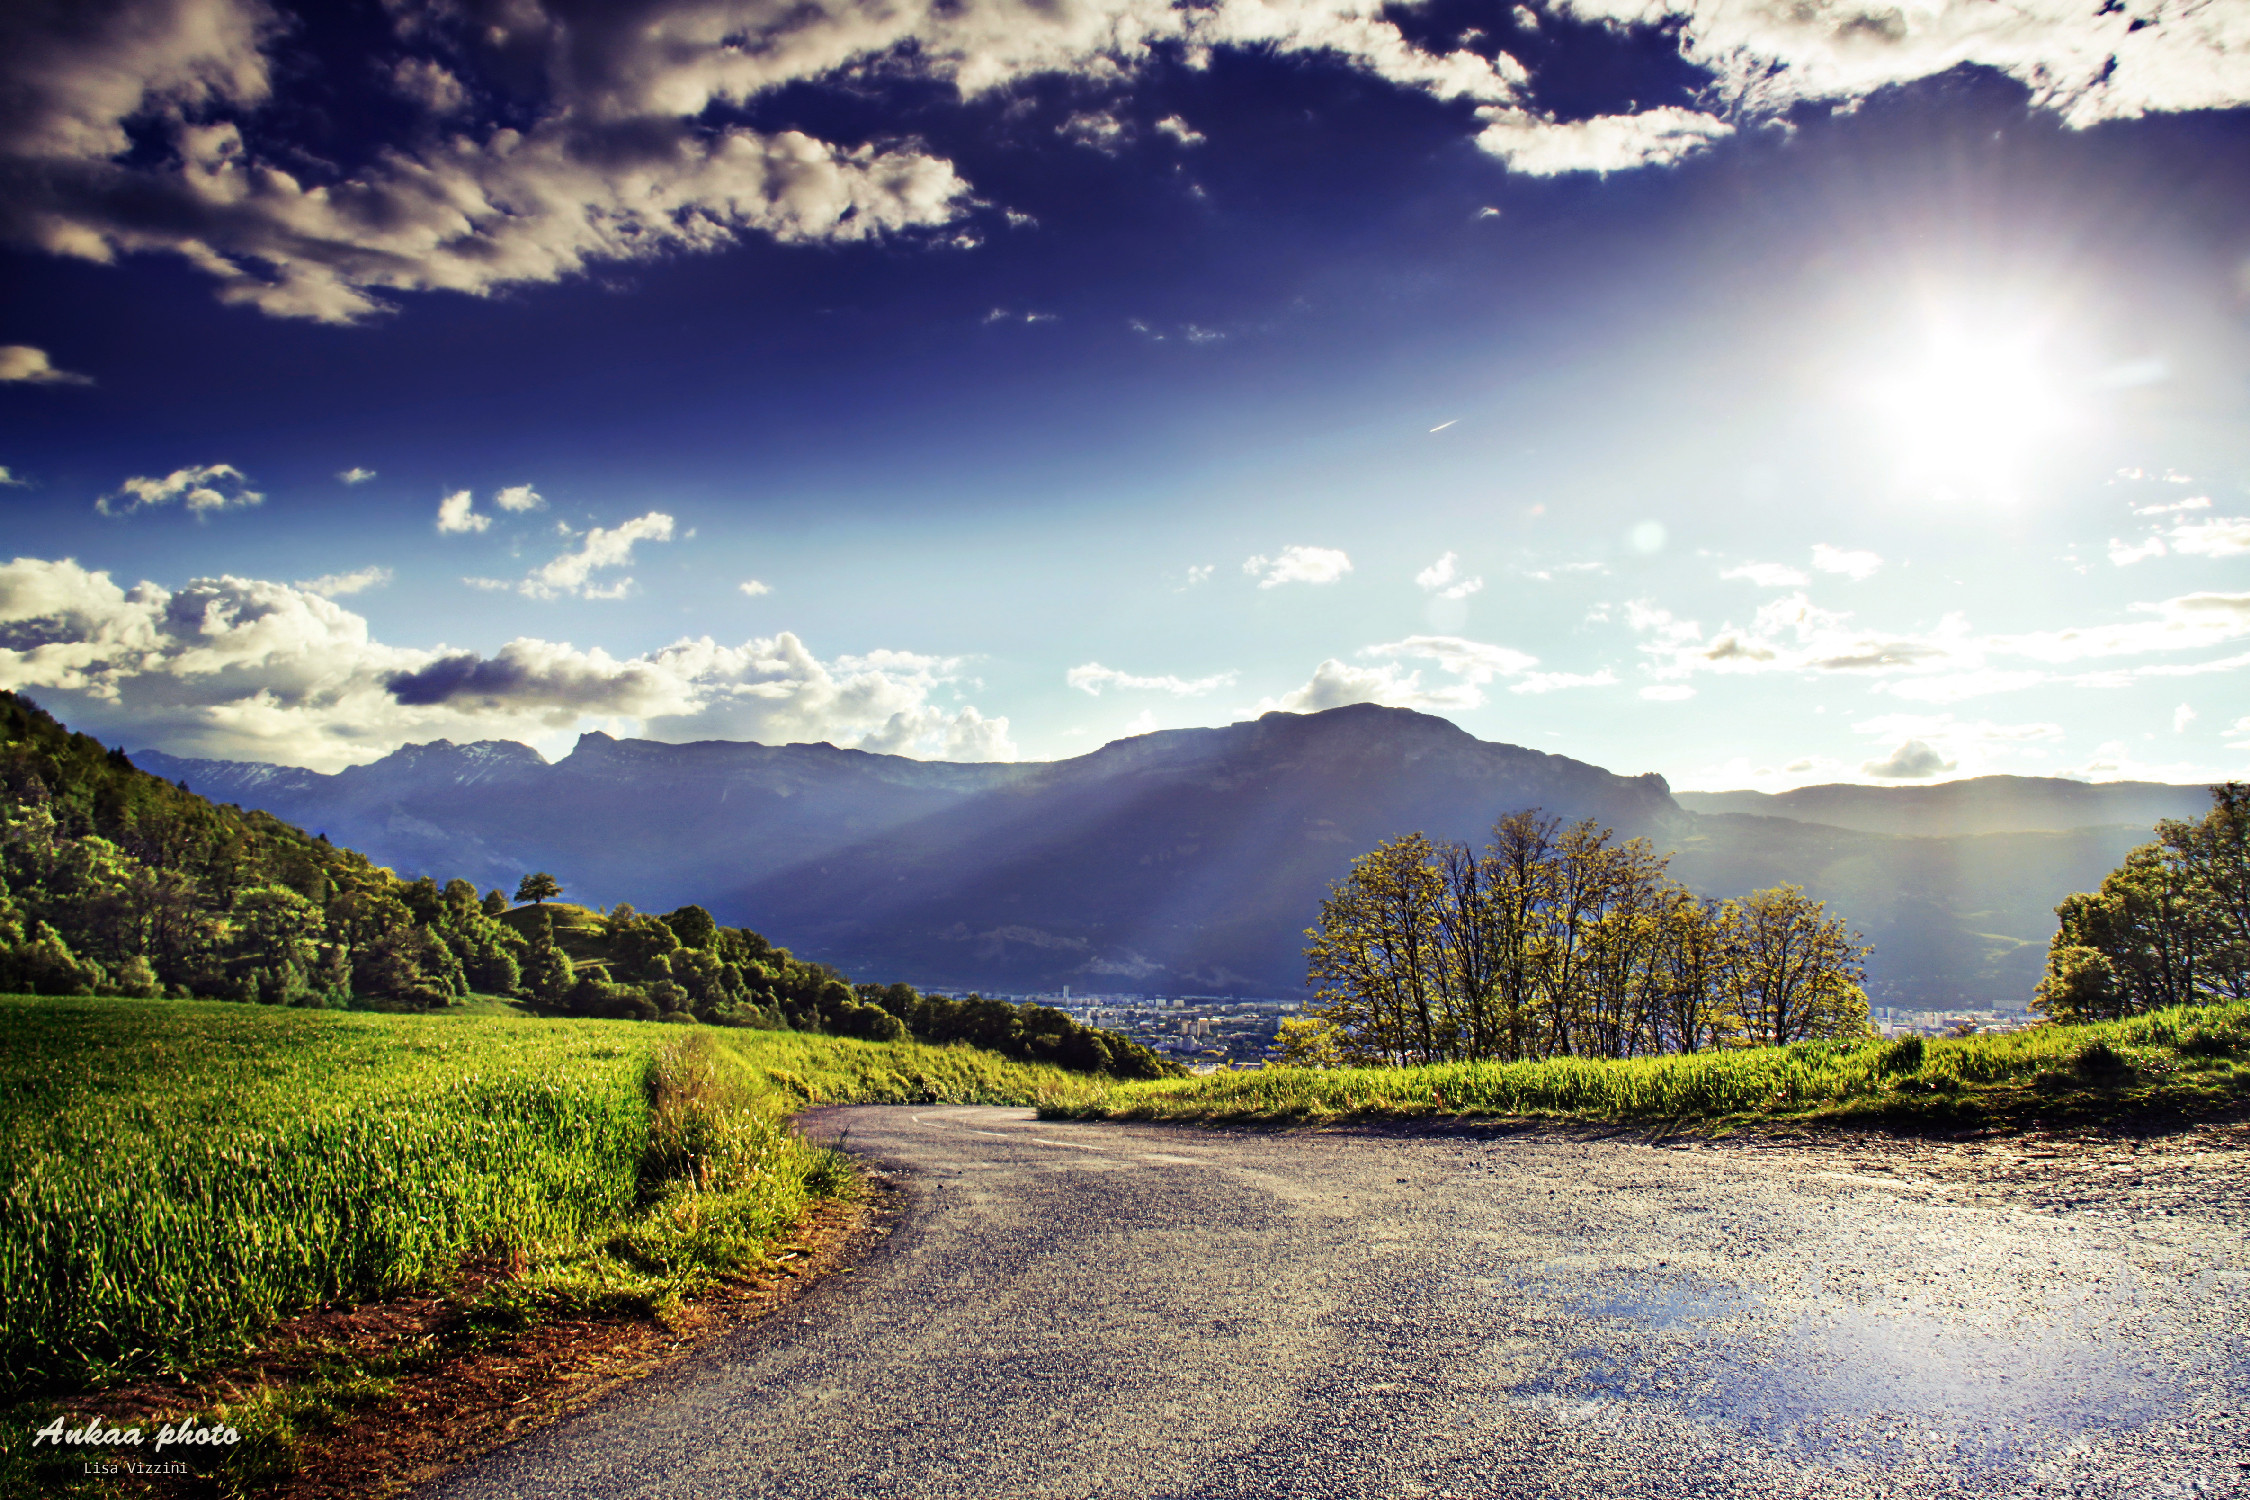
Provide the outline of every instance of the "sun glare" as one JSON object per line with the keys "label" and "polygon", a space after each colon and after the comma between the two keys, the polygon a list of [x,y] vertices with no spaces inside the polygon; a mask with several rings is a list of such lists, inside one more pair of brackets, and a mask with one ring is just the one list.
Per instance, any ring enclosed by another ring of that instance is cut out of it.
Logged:
{"label": "sun glare", "polygon": [[2044,442],[2054,437],[2069,419],[2069,401],[2030,340],[1948,330],[1927,340],[1919,354],[1873,385],[1871,393],[1888,429],[1883,440],[1899,454],[1908,480],[1943,497],[2007,500],[2017,497],[2025,469]]}

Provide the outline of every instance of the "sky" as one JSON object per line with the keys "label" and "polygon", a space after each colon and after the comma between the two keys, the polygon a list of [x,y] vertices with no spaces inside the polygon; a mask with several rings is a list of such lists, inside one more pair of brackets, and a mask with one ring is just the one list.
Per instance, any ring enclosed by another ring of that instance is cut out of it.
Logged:
{"label": "sky", "polygon": [[336,770],[424,740],[520,739],[557,758],[581,733],[831,743],[934,759],[1056,759],[1134,734],[1371,701],[1439,713],[1471,732],[1701,789],[2021,774],[2195,782],[2250,774],[2250,9],[2193,0],[1555,0],[1540,5],[1349,0],[365,0],[28,0],[0,9],[0,645],[0,680],[110,744]]}

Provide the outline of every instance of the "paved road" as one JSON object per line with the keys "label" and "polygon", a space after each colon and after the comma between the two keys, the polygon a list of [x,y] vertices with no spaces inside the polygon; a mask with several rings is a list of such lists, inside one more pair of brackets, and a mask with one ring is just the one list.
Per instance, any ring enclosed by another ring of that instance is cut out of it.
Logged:
{"label": "paved road", "polygon": [[909,1206],[879,1250],[788,1312],[436,1484],[433,1497],[1130,1497],[2250,1495],[2250,1153],[2243,1132],[2045,1157],[2018,1147],[1647,1142],[1568,1130],[1266,1135],[1041,1122],[1021,1110],[903,1107],[826,1110],[814,1125],[902,1178]]}

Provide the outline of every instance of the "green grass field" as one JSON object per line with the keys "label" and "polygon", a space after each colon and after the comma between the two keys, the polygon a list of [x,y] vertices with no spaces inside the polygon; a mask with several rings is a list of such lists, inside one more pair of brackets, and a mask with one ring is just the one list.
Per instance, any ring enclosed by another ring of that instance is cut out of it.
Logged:
{"label": "green grass field", "polygon": [[2250,1002],[2161,1012],[2082,1027],[2044,1026],[2009,1034],[1923,1042],[1818,1043],[1617,1061],[1575,1059],[1399,1068],[1292,1069],[1210,1074],[1190,1080],[1070,1087],[1049,1097],[1042,1110],[1053,1117],[1284,1123],[1445,1115],[1548,1117],[1619,1123],[1681,1123],[1709,1127],[1765,1120],[1821,1120],[1899,1125],[1962,1125],[2110,1119],[2153,1112],[2206,1113],[2250,1102]]}
{"label": "green grass field", "polygon": [[509,1295],[528,1302],[662,1304],[744,1263],[842,1181],[840,1163],[792,1135],[787,1117],[811,1101],[1030,1102],[1068,1076],[973,1051],[782,1033],[492,1015],[380,1015],[161,1001],[0,998],[0,1134],[0,1380],[15,1397],[205,1367],[249,1349],[276,1320],[314,1306],[442,1285],[465,1260],[491,1258],[523,1268]]}

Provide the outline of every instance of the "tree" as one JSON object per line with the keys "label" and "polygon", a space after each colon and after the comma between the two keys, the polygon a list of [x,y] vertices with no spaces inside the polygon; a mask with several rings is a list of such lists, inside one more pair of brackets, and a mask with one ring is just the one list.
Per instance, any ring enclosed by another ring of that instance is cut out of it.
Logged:
{"label": "tree", "polygon": [[719,929],[715,919],[704,907],[690,904],[666,914],[660,919],[675,934],[680,945],[693,949],[711,949],[716,943]]}
{"label": "tree", "polygon": [[1392,1064],[1427,1063],[1445,1059],[1455,1051],[1437,1023],[1447,983],[1440,906],[1444,898],[1444,877],[1434,862],[1435,848],[1425,834],[1415,833],[1391,840],[1355,860],[1350,875],[1334,884],[1323,903],[1319,927],[1308,930],[1309,983],[1316,985],[1316,1002],[1307,1013],[1336,1027],[1339,1049],[1349,1060]]}
{"label": "tree", "polygon": [[2202,987],[2213,995],[2233,999],[2250,997],[2250,784],[2231,782],[2210,787],[2213,808],[2198,824],[2168,819],[2158,825],[2159,840],[2179,867],[2198,909]]}
{"label": "tree", "polygon": [[514,899],[519,903],[528,901],[536,905],[547,899],[556,898],[563,894],[563,887],[549,873],[540,872],[525,875],[520,881]]}
{"label": "tree", "polygon": [[521,987],[543,1005],[560,1006],[568,1001],[576,982],[573,962],[550,938],[546,943],[534,945],[522,973]]}
{"label": "tree", "polygon": [[1828,916],[1823,903],[1807,897],[1798,886],[1783,884],[1727,904],[1732,937],[1729,968],[1730,988],[1750,1044],[1776,1046],[1813,1038],[1866,1035],[1868,1006],[1863,988],[1866,945],[1859,943],[1842,918]]}
{"label": "tree", "polygon": [[1770,1044],[1865,1033],[1867,1012],[1862,965],[1868,949],[1819,903],[1788,885],[1723,904],[1702,900],[1665,876],[1667,860],[1644,839],[1619,840],[1590,819],[1567,827],[1532,810],[1502,817],[1484,854],[1412,833],[1377,846],[1331,887],[1305,953],[1316,1003],[1278,1039],[1282,1061],[1310,1065],[1536,1058],[1563,1055],[1621,1057],[1703,1049],[1745,1037]]}
{"label": "tree", "polygon": [[2056,907],[2058,924],[2032,1004],[2053,1019],[2078,1021],[2125,1016],[2152,1009],[2250,996],[2250,785],[2232,782],[2213,786],[2211,811],[2200,821],[2165,820],[2156,827],[2157,840],[2132,850],[2096,891],[2073,894]]}

